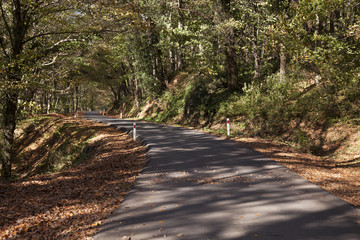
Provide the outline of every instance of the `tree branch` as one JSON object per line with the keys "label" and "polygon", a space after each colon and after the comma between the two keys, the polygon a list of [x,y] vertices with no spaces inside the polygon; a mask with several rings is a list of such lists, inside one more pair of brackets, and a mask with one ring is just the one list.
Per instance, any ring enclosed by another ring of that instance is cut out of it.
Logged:
{"label": "tree branch", "polygon": [[51,62],[45,63],[41,65],[44,67],[49,66],[55,64],[57,59],[58,58],[60,54],[59,54],[55,56]]}
{"label": "tree branch", "polygon": [[28,38],[29,39],[24,40],[23,43],[24,44],[37,38],[46,36],[55,35],[73,34],[90,34],[103,33],[107,32],[116,33],[123,33],[127,31],[128,30],[123,30],[119,31],[115,30],[111,30],[103,29],[104,30],[92,31],[84,31],[86,32],[78,31],[73,31],[55,32],[49,32],[43,33],[36,35],[33,36]]}
{"label": "tree branch", "polygon": [[0,0],[0,6],[3,22],[4,20],[5,27],[9,34],[10,40],[12,41],[10,41],[12,44],[13,40],[13,36],[9,25],[7,19],[5,12],[3,8],[3,2],[4,1]]}
{"label": "tree branch", "polygon": [[37,38],[46,36],[55,35],[73,34],[77,34],[81,32],[73,31],[65,31],[63,32],[49,32],[43,33],[29,37],[30,38],[24,40],[23,43],[24,44]]}
{"label": "tree branch", "polygon": [[84,39],[74,39],[76,38],[71,39],[69,35],[68,37],[57,42],[49,48],[48,48],[46,52],[50,52],[55,48],[61,44],[67,42],[71,42],[80,41],[84,42],[86,40]]}

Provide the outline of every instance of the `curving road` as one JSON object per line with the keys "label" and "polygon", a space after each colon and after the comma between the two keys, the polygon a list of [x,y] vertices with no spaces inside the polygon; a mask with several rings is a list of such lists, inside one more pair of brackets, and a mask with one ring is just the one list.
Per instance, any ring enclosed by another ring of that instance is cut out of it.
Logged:
{"label": "curving road", "polygon": [[[295,174],[280,164],[240,144],[194,130],[137,121],[137,132],[149,147],[149,161],[133,189],[126,197],[122,205],[101,227],[94,239],[129,239],[133,240],[166,239],[216,240],[245,239],[268,240],[272,239],[291,240],[303,239],[310,240],[360,240],[360,209],[354,207]],[[102,122],[124,130],[131,130],[133,121],[103,117],[93,112],[86,115],[88,119]]]}

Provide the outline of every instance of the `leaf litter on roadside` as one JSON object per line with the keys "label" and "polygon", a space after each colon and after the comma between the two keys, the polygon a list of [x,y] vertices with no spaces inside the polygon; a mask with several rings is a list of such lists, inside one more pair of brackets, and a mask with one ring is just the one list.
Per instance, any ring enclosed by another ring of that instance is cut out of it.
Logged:
{"label": "leaf litter on roadside", "polygon": [[76,166],[57,173],[35,175],[29,178],[14,180],[7,182],[0,182],[0,239],[89,239],[98,230],[99,226],[114,209],[120,206],[124,196],[134,183],[137,175],[142,169],[146,162],[145,153],[145,148],[133,142],[129,136],[111,127],[83,120],[76,120],[77,124],[91,128],[97,128],[97,137],[90,143],[92,151],[88,152],[85,161]]}
{"label": "leaf litter on roadside", "polygon": [[273,141],[259,138],[234,138],[234,140],[255,150],[276,161],[281,163],[292,171],[324,189],[348,202],[353,205],[359,207],[360,205],[360,165],[354,165],[350,164],[346,167],[342,166],[338,163],[336,158],[316,156],[308,153],[299,153],[294,149],[286,145],[277,143]]}

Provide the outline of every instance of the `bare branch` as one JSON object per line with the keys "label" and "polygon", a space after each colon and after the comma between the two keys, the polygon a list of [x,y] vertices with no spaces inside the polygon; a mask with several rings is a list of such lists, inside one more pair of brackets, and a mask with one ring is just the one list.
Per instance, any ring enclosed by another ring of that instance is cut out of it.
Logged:
{"label": "bare branch", "polygon": [[59,41],[49,48],[48,51],[50,51],[61,44],[67,42],[71,42],[80,41],[84,42],[86,40],[84,39],[71,39],[69,35],[68,37]]}
{"label": "bare branch", "polygon": [[45,63],[41,65],[43,66],[46,67],[44,66],[49,66],[55,64],[57,59],[59,56],[59,54],[55,56],[51,62]]}
{"label": "bare branch", "polygon": [[127,31],[128,30],[114,30],[102,29],[104,30],[92,31],[83,31],[85,32],[79,31],[73,31],[55,32],[49,32],[43,33],[30,37],[22,42],[24,43],[24,44],[37,38],[46,36],[57,35],[74,34],[92,34],[109,32],[114,33],[123,33]]}
{"label": "bare branch", "polygon": [[43,33],[29,37],[30,38],[24,40],[23,43],[24,44],[37,38],[46,36],[55,35],[73,34],[77,34],[81,32],[73,31],[65,31],[63,32],[49,32]]}

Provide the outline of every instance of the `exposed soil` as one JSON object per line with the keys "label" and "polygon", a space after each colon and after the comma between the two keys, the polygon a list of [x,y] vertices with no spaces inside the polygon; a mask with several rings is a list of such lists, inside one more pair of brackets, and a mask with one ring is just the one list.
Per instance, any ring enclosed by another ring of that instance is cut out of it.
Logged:
{"label": "exposed soil", "polygon": [[[0,239],[90,239],[97,230],[99,226],[112,211],[119,206],[135,181],[137,175],[146,163],[145,148],[134,142],[128,135],[110,127],[88,121],[68,118],[63,121],[77,122],[77,124],[90,129],[95,128],[97,132],[95,137],[88,145],[85,151],[86,159],[80,164],[57,173],[45,174],[38,174],[31,177],[15,180],[8,182],[0,181]],[[32,148],[35,157],[37,147]]]}

